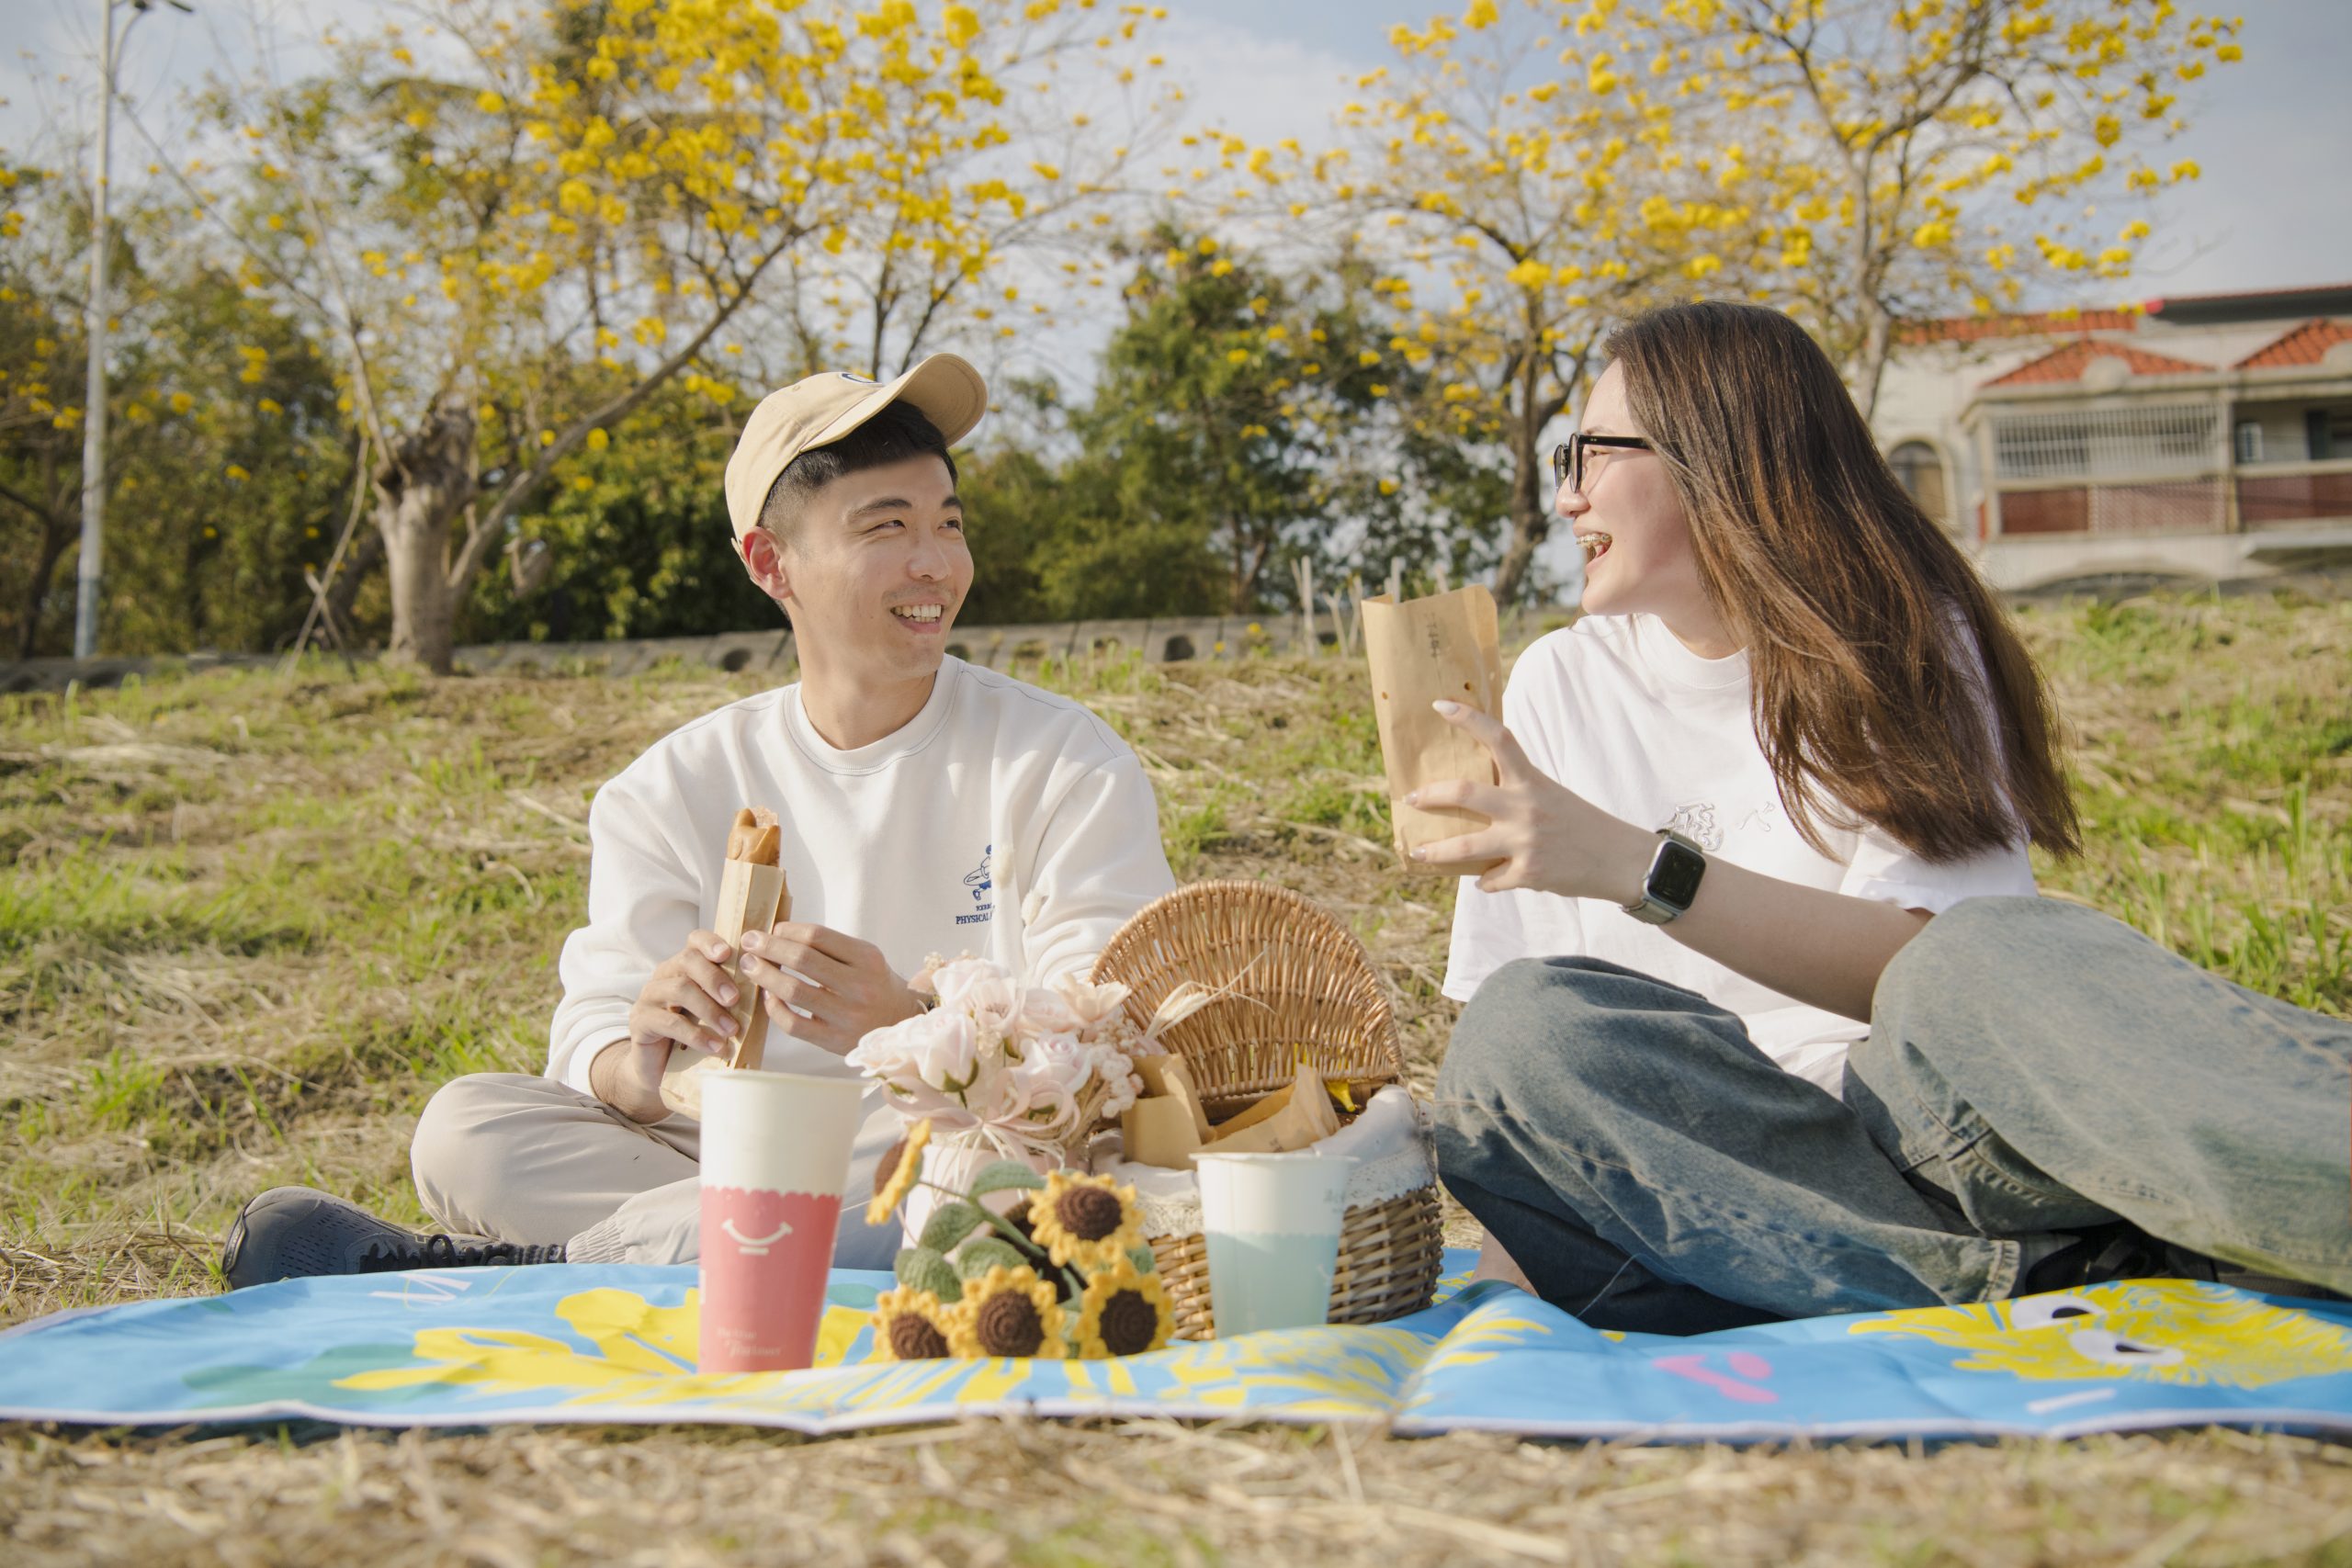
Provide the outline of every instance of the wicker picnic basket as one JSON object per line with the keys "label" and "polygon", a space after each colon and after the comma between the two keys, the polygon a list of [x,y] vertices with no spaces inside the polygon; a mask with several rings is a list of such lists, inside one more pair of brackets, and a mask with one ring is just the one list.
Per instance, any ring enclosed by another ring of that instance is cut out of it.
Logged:
{"label": "wicker picnic basket", "polygon": [[[1195,884],[1164,896],[1136,913],[1107,944],[1093,971],[1097,983],[1115,980],[1129,987],[1128,1012],[1142,1027],[1170,991],[1187,980],[1230,994],[1166,1031],[1162,1042],[1184,1060],[1215,1121],[1294,1081],[1302,1055],[1328,1077],[1401,1087],[1402,1066],[1396,1023],[1379,980],[1361,943],[1332,918],[1299,894],[1269,885],[1227,880]],[[1382,1323],[1429,1305],[1441,1270],[1442,1250],[1437,1188],[1430,1179],[1407,1192],[1348,1208],[1334,1280],[1329,1322]],[[1178,1337],[1214,1338],[1204,1236],[1196,1231],[1148,1236],[1176,1310]]]}

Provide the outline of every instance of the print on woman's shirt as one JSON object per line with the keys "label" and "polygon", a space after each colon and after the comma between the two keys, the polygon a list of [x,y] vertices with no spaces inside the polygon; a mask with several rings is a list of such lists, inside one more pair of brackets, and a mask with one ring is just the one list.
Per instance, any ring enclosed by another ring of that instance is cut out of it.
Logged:
{"label": "print on woman's shirt", "polygon": [[955,920],[958,926],[989,922],[992,918],[994,907],[991,865],[993,845],[985,846],[978,866],[963,878],[964,886],[969,892],[975,907],[971,912],[958,914]]}
{"label": "print on woman's shirt", "polygon": [[1679,806],[1666,825],[1667,830],[1681,834],[1709,852],[1720,851],[1724,841],[1724,833],[1717,821],[1715,805],[1706,802],[1696,802]]}

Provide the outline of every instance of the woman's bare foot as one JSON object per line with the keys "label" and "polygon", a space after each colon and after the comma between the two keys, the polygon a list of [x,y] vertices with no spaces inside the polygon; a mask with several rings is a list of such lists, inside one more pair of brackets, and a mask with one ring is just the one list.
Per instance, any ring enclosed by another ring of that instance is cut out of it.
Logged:
{"label": "woman's bare foot", "polygon": [[1478,1262],[1471,1276],[1473,1282],[1483,1280],[1499,1280],[1532,1294],[1536,1293],[1523,1272],[1498,1242],[1489,1235],[1482,1233],[1483,1240]]}

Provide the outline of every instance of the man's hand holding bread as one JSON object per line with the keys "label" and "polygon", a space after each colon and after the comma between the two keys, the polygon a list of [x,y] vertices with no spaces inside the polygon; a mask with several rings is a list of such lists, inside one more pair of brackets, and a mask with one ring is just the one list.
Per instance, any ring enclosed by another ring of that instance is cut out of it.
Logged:
{"label": "man's hand holding bread", "polygon": [[659,1091],[664,1069],[675,1046],[711,1055],[728,1050],[736,1029],[730,1010],[740,996],[737,981],[722,967],[735,955],[730,945],[711,931],[698,929],[677,953],[656,967],[630,1010],[628,1039],[600,1053],[591,1066],[591,1086],[597,1097],[639,1122],[657,1122],[671,1114]]}
{"label": "man's hand holding bread", "polygon": [[784,922],[766,933],[746,932],[741,973],[763,993],[763,1005],[773,1028],[839,1056],[846,1054],[871,1030],[896,1023],[922,1010],[922,1001],[889,966],[877,946],[832,929],[810,923]]}
{"label": "man's hand holding bread", "polygon": [[[740,976],[758,990],[772,1028],[837,1055],[845,1055],[867,1032],[909,1018],[923,1005],[872,944],[820,925],[787,922],[766,933],[746,932]],[[591,1069],[592,1085],[597,1097],[639,1122],[657,1122],[671,1113],[659,1090],[673,1048],[716,1055],[728,1050],[735,1032],[731,1010],[741,995],[738,978],[725,967],[737,954],[715,931],[695,931],[680,952],[656,967],[630,1011],[628,1039],[599,1055]]]}

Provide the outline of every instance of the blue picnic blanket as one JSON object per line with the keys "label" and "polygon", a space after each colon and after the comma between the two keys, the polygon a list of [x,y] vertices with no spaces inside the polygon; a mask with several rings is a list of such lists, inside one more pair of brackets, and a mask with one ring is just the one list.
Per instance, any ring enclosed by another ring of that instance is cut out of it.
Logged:
{"label": "blue picnic blanket", "polygon": [[2267,1298],[2210,1283],[2138,1280],[2001,1303],[1819,1318],[1683,1338],[1597,1331],[1514,1289],[1488,1282],[1463,1288],[1471,1255],[1450,1253],[1448,1291],[1432,1308],[1385,1325],[1277,1332],[1170,1348],[1118,1361],[874,1361],[866,1314],[888,1275],[837,1271],[815,1369],[797,1373],[698,1376],[694,1269],[590,1266],[478,1269],[290,1281],[207,1298],[163,1300],[62,1314],[0,1333],[0,1418],[141,1425],[312,1419],[376,1426],[474,1426],[504,1422],[722,1422],[822,1433],[993,1413],[1379,1421],[1404,1434],[1473,1427],[1545,1435],[1738,1439],[2057,1435],[2188,1424],[2352,1429],[2352,1305]]}

